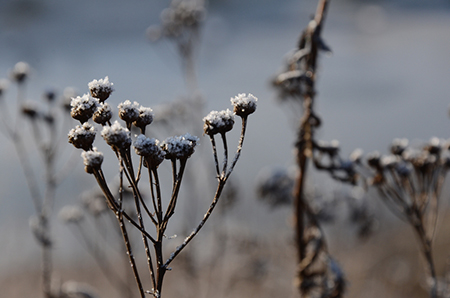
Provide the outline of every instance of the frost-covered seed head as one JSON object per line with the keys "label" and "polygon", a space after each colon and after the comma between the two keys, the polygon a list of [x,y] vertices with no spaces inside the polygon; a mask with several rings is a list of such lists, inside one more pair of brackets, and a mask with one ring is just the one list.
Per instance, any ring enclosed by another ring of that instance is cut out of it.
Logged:
{"label": "frost-covered seed head", "polygon": [[14,67],[11,71],[10,74],[10,78],[14,81],[20,84],[21,82],[22,84],[29,75],[30,71],[30,67],[28,63],[24,62],[17,62]]}
{"label": "frost-covered seed head", "polygon": [[255,112],[257,105],[256,103],[258,99],[253,95],[249,93],[247,96],[245,93],[241,93],[236,96],[237,97],[231,98],[231,102],[234,107],[234,113],[237,115],[241,117],[245,117],[254,112]]}
{"label": "frost-covered seed head", "polygon": [[351,153],[349,158],[350,160],[351,161],[355,163],[360,163],[363,154],[363,150],[359,148],[357,148]]}
{"label": "frost-covered seed head", "polygon": [[84,217],[84,215],[81,209],[77,206],[73,206],[67,205],[69,206],[64,206],[60,211],[58,215],[58,216],[63,222],[68,223],[77,223],[81,221]]}
{"label": "frost-covered seed head", "polygon": [[25,101],[21,106],[21,110],[24,115],[28,117],[32,120],[35,120],[40,114],[38,106],[36,102],[32,101]]}
{"label": "frost-covered seed head", "polygon": [[140,106],[139,111],[139,115],[138,117],[133,123],[135,126],[142,129],[153,122],[153,111],[151,108],[147,107]]}
{"label": "frost-covered seed head", "polygon": [[83,162],[85,166],[85,171],[90,174],[92,174],[94,169],[100,169],[101,165],[103,161],[103,153],[98,151],[96,147],[95,147],[91,150],[82,152],[81,155],[83,159]]}
{"label": "frost-covered seed head", "polygon": [[227,110],[217,111],[211,111],[207,116],[203,118],[204,124],[204,133],[211,136],[220,133],[225,133],[229,131],[233,128],[234,122],[234,118],[233,113],[228,108]]}
{"label": "frost-covered seed head", "polygon": [[399,155],[401,155],[403,152],[407,147],[409,142],[408,139],[404,138],[400,139],[401,138],[397,138],[392,141],[391,147],[390,149],[392,154]]}
{"label": "frost-covered seed head", "polygon": [[114,90],[113,83],[110,82],[108,76],[107,76],[103,79],[97,80],[95,79],[89,83],[88,84],[89,89],[92,96],[99,99],[100,102],[104,102],[110,95]]}
{"label": "frost-covered seed head", "polygon": [[161,147],[166,153],[165,158],[168,159],[182,159],[190,157],[195,151],[195,147],[199,141],[198,138],[189,134],[186,134],[182,136],[169,137],[166,140],[162,142]]}
{"label": "frost-covered seed head", "polygon": [[85,122],[82,126],[78,125],[73,129],[71,129],[68,135],[69,143],[73,144],[76,148],[82,149],[86,151],[90,149],[91,148],[95,138],[95,129],[89,123]]}
{"label": "frost-covered seed head", "polygon": [[97,107],[98,101],[94,98],[88,94],[84,94],[83,96],[77,96],[76,98],[72,98],[71,105],[72,109],[71,110],[71,114],[72,118],[78,120],[82,123],[86,122],[91,118]]}
{"label": "frost-covered seed head", "polygon": [[396,166],[397,166],[400,161],[399,157],[396,155],[385,155],[387,156],[382,156],[380,160],[380,165],[385,168],[392,168]]}
{"label": "frost-covered seed head", "polygon": [[368,154],[367,157],[367,162],[371,167],[378,168],[380,164],[380,153],[378,151],[374,151],[374,152]]}
{"label": "frost-covered seed head", "polygon": [[118,105],[119,113],[119,117],[123,120],[128,123],[131,123],[137,120],[139,116],[140,112],[139,111],[139,105],[136,101],[132,103],[128,100],[124,101],[126,102],[121,103]]}
{"label": "frost-covered seed head", "polygon": [[98,191],[88,191],[83,193],[81,198],[83,206],[86,210],[94,216],[97,216],[108,209],[103,193]]}
{"label": "frost-covered seed head", "polygon": [[130,133],[128,129],[124,127],[122,127],[118,121],[115,121],[112,126],[104,126],[104,127],[101,133],[102,137],[104,138],[108,145],[116,147],[120,149],[128,148],[131,144],[131,138]]}
{"label": "frost-covered seed head", "polygon": [[112,117],[112,111],[110,105],[107,103],[99,103],[97,109],[93,115],[93,121],[104,126]]}
{"label": "frost-covered seed head", "polygon": [[159,165],[164,159],[166,152],[161,149],[159,141],[153,138],[151,139],[146,137],[144,134],[139,135],[134,143],[134,146],[136,154],[145,157],[148,164],[150,164],[150,167],[155,167]]}
{"label": "frost-covered seed head", "polygon": [[426,145],[426,150],[427,150],[432,154],[439,154],[441,151],[445,142],[445,141],[440,139],[436,137],[432,137],[428,143],[427,147]]}

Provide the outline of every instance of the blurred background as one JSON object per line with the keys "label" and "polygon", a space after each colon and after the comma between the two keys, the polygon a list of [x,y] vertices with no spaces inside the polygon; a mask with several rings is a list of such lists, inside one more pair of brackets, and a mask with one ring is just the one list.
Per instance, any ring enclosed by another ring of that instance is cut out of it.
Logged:
{"label": "blurred background", "polygon": [[[331,55],[321,55],[318,77],[317,110],[324,121],[318,137],[328,140],[339,139],[343,155],[347,156],[357,147],[367,152],[378,150],[384,154],[393,138],[408,138],[413,143],[433,137],[448,138],[450,125],[448,114],[450,87],[450,1],[346,1],[331,1],[323,33],[324,38],[333,51]],[[251,119],[242,156],[234,174],[241,204],[232,210],[228,224],[230,233],[239,230],[246,237],[256,237],[267,245],[258,248],[265,275],[236,294],[231,290],[221,296],[254,297],[282,293],[286,298],[295,295],[292,279],[294,272],[289,208],[273,210],[257,201],[255,190],[257,177],[262,169],[273,167],[288,168],[294,160],[292,151],[299,113],[287,104],[279,102],[270,82],[282,67],[286,53],[295,48],[300,33],[307,24],[317,5],[316,1],[274,0],[215,0],[209,2],[196,58],[199,88],[208,111],[229,108],[229,98],[240,93],[251,93],[258,97],[258,111]],[[171,43],[163,40],[153,43],[146,36],[147,27],[160,24],[160,12],[169,5],[169,1],[130,0],[118,1],[0,0],[0,77],[6,77],[17,61],[26,61],[32,68],[30,80],[27,84],[27,99],[39,100],[46,89],[53,88],[59,95],[69,85],[82,94],[87,92],[87,82],[108,76],[116,90],[108,101],[113,107],[127,99],[151,107],[187,96],[178,53]],[[343,221],[328,225],[330,250],[347,273],[349,283],[349,297],[426,297],[426,291],[416,272],[421,265],[413,234],[405,225],[388,214],[388,210],[374,199],[374,209],[383,214],[375,236],[361,243]],[[6,297],[29,297],[35,287],[39,287],[39,250],[29,230],[28,219],[33,213],[28,191],[12,145],[2,138],[0,164],[0,283]],[[102,297],[106,297],[105,280],[94,280],[89,257],[67,228],[55,221],[55,272],[62,280],[73,279],[92,284]],[[92,177],[83,172],[81,159],[68,178],[58,190],[55,213],[67,204],[77,204],[82,191],[95,186]],[[310,184],[331,195],[339,185],[315,174]],[[447,253],[450,243],[443,223],[436,248]],[[445,220],[448,191],[444,191],[441,219]],[[14,101],[16,92],[12,86],[3,99]],[[387,240],[393,246],[385,250],[378,244]],[[210,146],[207,139],[202,137],[201,146]],[[446,256],[435,261],[444,265]],[[201,152],[209,158],[209,147]],[[409,292],[403,292],[406,288],[414,290],[415,296]]]}

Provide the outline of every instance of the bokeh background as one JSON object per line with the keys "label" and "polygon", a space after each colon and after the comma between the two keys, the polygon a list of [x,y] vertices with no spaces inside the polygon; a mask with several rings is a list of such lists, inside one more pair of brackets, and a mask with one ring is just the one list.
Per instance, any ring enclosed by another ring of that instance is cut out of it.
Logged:
{"label": "bokeh background", "polygon": [[[323,35],[334,53],[320,57],[317,108],[324,122],[319,134],[320,138],[340,141],[343,156],[349,155],[356,148],[385,152],[393,138],[406,137],[414,143],[434,137],[448,138],[450,125],[448,114],[450,87],[450,1],[347,1],[331,1]],[[249,91],[259,98],[258,111],[251,120],[243,155],[235,173],[242,203],[233,211],[231,229],[237,229],[287,248],[281,251],[270,248],[279,267],[271,271],[285,274],[277,284],[264,279],[264,284],[271,284],[270,290],[294,296],[292,284],[294,254],[289,249],[290,242],[289,209],[272,210],[258,202],[255,193],[255,182],[261,169],[269,167],[287,167],[294,162],[292,148],[299,111],[279,102],[269,82],[281,68],[285,54],[295,47],[300,32],[307,24],[316,7],[316,1],[274,0],[216,0],[209,2],[197,60],[198,82],[208,110],[228,108],[230,96]],[[117,90],[109,101],[114,106],[127,99],[153,106],[185,96],[186,90],[176,51],[169,42],[151,43],[146,36],[146,28],[160,23],[159,14],[170,1],[129,0],[123,1],[0,0],[0,77],[5,77],[17,61],[26,61],[33,67],[27,93],[27,98],[39,100],[46,89],[54,87],[60,94],[66,86],[71,86],[83,93],[87,91],[87,82],[108,75]],[[330,233],[330,248],[343,268],[349,270],[349,292],[351,296],[378,297],[398,297],[399,289],[419,287],[418,298],[427,296],[421,284],[409,286],[414,270],[421,265],[411,231],[396,219],[388,216],[380,222],[377,235],[362,244],[340,223],[326,226]],[[33,213],[27,188],[12,145],[3,137],[0,142],[0,273],[2,288],[8,287],[6,297],[29,296],[33,287],[39,287],[39,250],[28,228],[28,219]],[[62,279],[84,277],[73,273],[89,271],[90,262],[84,250],[64,226],[54,223],[58,241],[55,247],[56,266]],[[83,172],[81,161],[58,191],[55,211],[78,200],[82,190],[94,186],[93,178]],[[331,193],[337,185],[328,183],[319,175],[312,183]],[[442,250],[449,245],[448,235],[441,233]],[[14,91],[12,87],[5,99],[14,101]],[[389,211],[375,202],[375,206],[382,214]],[[444,192],[443,215],[449,192]],[[387,238],[393,246],[382,249]],[[204,138],[201,146],[210,146]],[[392,283],[381,281],[381,275]],[[101,280],[95,287],[105,286]]]}

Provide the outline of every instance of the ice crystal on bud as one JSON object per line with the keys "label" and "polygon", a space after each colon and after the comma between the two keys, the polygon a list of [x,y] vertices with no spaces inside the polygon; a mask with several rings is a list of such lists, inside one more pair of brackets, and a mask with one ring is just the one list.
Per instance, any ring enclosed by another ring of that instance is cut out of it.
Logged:
{"label": "ice crystal on bud", "polygon": [[114,91],[113,83],[110,82],[108,76],[107,76],[103,79],[97,80],[95,79],[89,83],[88,84],[89,89],[92,96],[99,99],[100,102],[104,102],[110,95]]}
{"label": "ice crystal on bud", "polygon": [[99,169],[103,161],[103,153],[98,151],[96,147],[95,147],[91,150],[82,152],[81,155],[83,159],[83,162],[85,166],[85,171],[88,173],[92,173],[94,168],[95,169]]}
{"label": "ice crystal on bud", "polygon": [[221,111],[211,111],[207,116],[203,118],[204,124],[204,133],[211,136],[220,133],[225,133],[229,131],[233,128],[234,122],[234,118],[233,113],[229,109]]}
{"label": "ice crystal on bud", "polygon": [[97,109],[93,115],[93,121],[99,124],[104,125],[112,118],[112,111],[110,105],[107,103],[99,103]]}
{"label": "ice crystal on bud", "polygon": [[139,109],[139,114],[138,118],[132,123],[137,127],[138,127],[142,129],[153,122],[153,110],[150,108],[141,106]]}
{"label": "ice crystal on bud", "polygon": [[112,126],[105,126],[102,131],[101,134],[103,138],[104,138],[108,145],[118,147],[116,148],[122,149],[127,147],[131,145],[131,140],[130,133],[128,129],[124,127],[122,127],[118,121],[115,121]]}
{"label": "ice crystal on bud", "polygon": [[136,101],[132,103],[128,100],[124,101],[126,102],[121,103],[118,105],[119,113],[119,117],[123,120],[128,123],[131,123],[137,120],[139,116],[140,112],[139,111],[139,105]]}
{"label": "ice crystal on bud", "polygon": [[66,223],[77,223],[82,220],[84,216],[82,210],[77,206],[73,206],[67,205],[69,206],[64,206],[60,211],[58,215],[60,219]]}
{"label": "ice crystal on bud", "polygon": [[76,148],[80,148],[86,151],[90,149],[91,148],[95,138],[95,129],[89,123],[85,122],[82,126],[78,125],[73,129],[71,129],[68,135],[69,141],[69,143],[73,144]]}
{"label": "ice crystal on bud", "polygon": [[231,102],[234,107],[234,113],[239,116],[244,117],[255,112],[256,108],[256,103],[258,99],[253,95],[249,93],[247,96],[245,93],[240,93],[242,94],[239,94],[233,98],[231,98]]}
{"label": "ice crystal on bud", "polygon": [[181,159],[190,157],[194,152],[195,147],[199,141],[198,137],[190,135],[188,133],[182,136],[169,137],[161,144],[161,148],[165,151],[166,155],[165,156],[166,159]]}
{"label": "ice crystal on bud", "polygon": [[166,152],[161,149],[159,140],[153,138],[151,139],[146,137],[144,134],[139,135],[134,143],[135,152],[139,155],[145,157],[147,162],[150,163],[150,166],[158,166],[164,159]]}
{"label": "ice crystal on bud", "polygon": [[76,98],[72,98],[71,105],[72,109],[71,110],[71,114],[72,118],[78,120],[82,123],[86,122],[91,118],[95,111],[97,107],[98,101],[93,97],[88,94],[84,94],[83,96],[77,96]]}

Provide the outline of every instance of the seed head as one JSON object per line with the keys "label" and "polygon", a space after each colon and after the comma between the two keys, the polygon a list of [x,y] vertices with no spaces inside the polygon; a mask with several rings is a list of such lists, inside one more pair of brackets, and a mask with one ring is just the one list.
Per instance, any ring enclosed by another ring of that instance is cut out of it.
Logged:
{"label": "seed head", "polygon": [[190,157],[195,151],[195,147],[199,141],[198,137],[192,135],[188,134],[181,136],[170,137],[166,139],[166,140],[162,142],[161,147],[165,152],[165,159],[182,159]]}
{"label": "seed head", "polygon": [[107,103],[99,103],[99,106],[98,104],[97,109],[93,115],[93,121],[104,126],[112,117],[112,111],[110,105]]}
{"label": "seed head", "polygon": [[98,151],[96,147],[95,147],[91,150],[82,152],[81,155],[83,159],[83,162],[85,166],[85,171],[90,174],[92,174],[94,169],[100,169],[101,165],[103,161],[103,153]]}
{"label": "seed head", "polygon": [[102,137],[104,138],[108,145],[122,149],[126,148],[130,146],[132,141],[131,140],[130,133],[128,129],[124,127],[122,127],[118,121],[115,121],[112,126],[104,126],[104,127],[101,133]]}
{"label": "seed head", "polygon": [[70,130],[69,135],[68,133],[69,143],[73,144],[76,148],[82,149],[86,151],[90,150],[94,141],[95,137],[95,130],[93,126],[92,126],[87,122],[86,122],[82,125],[77,125],[74,129]]}
{"label": "seed head", "polygon": [[162,150],[160,146],[160,142],[156,139],[152,138],[152,139],[146,137],[144,134],[139,135],[134,143],[135,152],[139,155],[145,157],[147,162],[152,166],[158,166],[164,159],[166,152]]}
{"label": "seed head", "polygon": [[30,67],[28,63],[24,62],[18,62],[11,71],[10,74],[10,78],[14,81],[20,84],[24,82],[29,75],[30,71]]}
{"label": "seed head", "polygon": [[234,113],[239,116],[241,117],[245,117],[254,112],[255,112],[257,104],[256,103],[258,99],[253,95],[249,93],[247,96],[245,93],[240,93],[242,94],[238,94],[235,98],[231,98],[231,102],[234,107]]}
{"label": "seed head", "polygon": [[219,112],[217,111],[211,111],[207,116],[203,118],[204,124],[204,133],[211,136],[220,133],[225,133],[229,131],[233,128],[234,122],[234,118],[233,113],[228,109]]}
{"label": "seed head", "polygon": [[77,206],[73,205],[73,206],[68,205],[63,207],[60,211],[58,215],[59,218],[66,223],[77,223],[81,221],[84,217],[82,210]]}
{"label": "seed head", "polygon": [[83,96],[77,96],[76,98],[72,98],[71,105],[72,109],[71,110],[71,114],[72,118],[78,120],[82,123],[86,122],[91,118],[97,107],[98,103],[98,101],[94,98],[88,94],[84,94]]}
{"label": "seed head", "polygon": [[150,108],[141,106],[139,109],[139,115],[138,117],[133,123],[135,126],[142,129],[153,122],[153,110]]}
{"label": "seed head", "polygon": [[108,76],[107,76],[103,79],[97,80],[95,79],[89,83],[88,84],[89,89],[92,96],[96,98],[101,102],[104,102],[110,95],[114,91],[113,83],[110,82]]}
{"label": "seed head", "polygon": [[124,101],[126,102],[121,103],[118,105],[119,113],[119,117],[127,123],[131,123],[137,120],[139,116],[140,112],[139,111],[139,105],[136,101],[132,103],[128,100]]}

